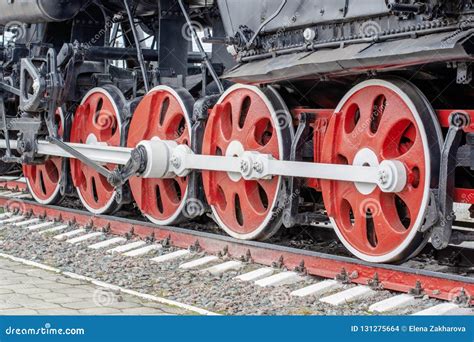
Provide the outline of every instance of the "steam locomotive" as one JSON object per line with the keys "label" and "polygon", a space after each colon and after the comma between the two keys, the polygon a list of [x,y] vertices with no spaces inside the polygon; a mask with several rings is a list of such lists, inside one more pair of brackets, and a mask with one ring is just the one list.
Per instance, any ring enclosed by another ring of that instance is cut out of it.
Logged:
{"label": "steam locomotive", "polygon": [[112,215],[123,206],[135,205],[147,219],[158,225],[178,225],[207,215],[231,237],[248,240],[265,240],[282,230],[298,226],[314,226],[329,221],[341,242],[354,256],[373,263],[401,262],[417,255],[429,241],[437,249],[474,240],[472,228],[458,229],[453,204],[474,205],[474,123],[472,75],[474,15],[473,1],[459,0],[135,0],[34,0],[0,2],[0,23],[2,32],[0,91],[1,170],[4,175],[14,164],[20,164],[34,200],[46,205],[58,204],[67,196],[76,196],[91,213]]}

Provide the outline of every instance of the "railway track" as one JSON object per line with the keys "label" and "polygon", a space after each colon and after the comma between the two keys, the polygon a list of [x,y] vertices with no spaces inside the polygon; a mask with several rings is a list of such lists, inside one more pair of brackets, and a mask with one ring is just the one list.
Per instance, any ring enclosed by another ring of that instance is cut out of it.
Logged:
{"label": "railway track", "polygon": [[89,250],[110,251],[132,257],[147,257],[151,252],[155,256],[149,260],[158,264],[174,262],[180,270],[204,270],[215,276],[230,272],[238,272],[238,280],[263,287],[293,285],[290,297],[318,296],[320,302],[337,306],[374,297],[379,290],[390,291],[391,295],[370,305],[369,312],[390,313],[404,307],[416,307],[429,297],[437,300],[429,307],[413,312],[417,314],[446,314],[453,313],[472,314],[474,278],[462,269],[450,274],[443,270],[414,268],[409,265],[374,265],[353,258],[265,243],[242,241],[224,236],[174,227],[160,227],[141,221],[124,218],[95,215],[80,210],[51,206],[45,206],[32,201],[26,193],[24,182],[12,180],[0,184],[5,187],[0,191],[0,203],[7,211],[0,216],[0,229],[25,229],[33,234],[39,234],[70,245],[82,245]]}

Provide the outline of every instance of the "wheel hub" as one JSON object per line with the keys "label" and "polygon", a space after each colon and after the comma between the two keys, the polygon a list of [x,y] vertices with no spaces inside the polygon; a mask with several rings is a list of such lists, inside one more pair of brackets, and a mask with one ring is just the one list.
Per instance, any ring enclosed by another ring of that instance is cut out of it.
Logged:
{"label": "wheel hub", "polygon": [[[359,150],[355,156],[353,164],[355,166],[359,166],[372,167],[379,166],[379,162],[376,154],[371,150],[367,148],[362,148],[364,149]],[[373,184],[363,183],[355,183],[356,189],[362,194],[366,195],[372,193],[376,189],[377,185]]]}
{"label": "wheel hub", "polygon": [[[230,157],[241,157],[245,151],[245,150],[241,142],[234,140],[228,146],[226,150],[225,156]],[[228,172],[228,175],[231,180],[235,182],[239,182],[240,181],[242,177],[241,173]]]}

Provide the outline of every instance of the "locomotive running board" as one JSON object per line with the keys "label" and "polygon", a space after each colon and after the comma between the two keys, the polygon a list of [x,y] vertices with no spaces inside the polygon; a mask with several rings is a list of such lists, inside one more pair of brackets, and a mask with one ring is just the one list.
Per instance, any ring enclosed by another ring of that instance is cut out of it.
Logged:
{"label": "locomotive running board", "polygon": [[[405,33],[410,37],[401,40],[385,41],[376,42],[372,41],[354,44],[338,41],[331,43],[324,43],[310,50],[297,53],[279,55],[278,51],[261,55],[251,56],[242,58],[243,62],[235,67],[226,74],[223,78],[238,83],[269,83],[284,79],[303,79],[309,75],[317,75],[321,77],[325,75],[340,76],[361,73],[368,70],[378,70],[385,71],[423,64],[453,60],[470,60],[471,57],[462,44],[473,34],[473,30],[460,31],[454,36],[453,32],[457,28],[440,28],[448,32],[435,33],[414,38],[411,34]],[[403,65],[399,63],[403,58]]]}

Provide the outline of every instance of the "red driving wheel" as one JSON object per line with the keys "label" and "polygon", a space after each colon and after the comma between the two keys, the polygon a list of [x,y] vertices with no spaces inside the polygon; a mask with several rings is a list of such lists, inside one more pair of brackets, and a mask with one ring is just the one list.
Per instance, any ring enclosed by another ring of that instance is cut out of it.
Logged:
{"label": "red driving wheel", "polygon": [[[194,100],[187,90],[181,88],[175,89],[165,86],[158,86],[150,91],[141,101],[135,111],[130,125],[127,146],[135,148],[140,141],[157,139],[171,141],[181,144],[191,146],[191,116],[193,108]],[[162,225],[174,224],[186,218],[186,212],[184,207],[187,203],[188,177],[177,177],[173,179],[159,179],[132,177],[129,182],[131,190],[137,206],[148,219],[154,223]]]}
{"label": "red driving wheel", "polygon": [[[287,159],[289,155],[291,142],[293,135],[291,118],[283,101],[273,88],[261,89],[257,87],[241,85],[235,85],[226,91],[221,97],[210,116],[206,127],[203,144],[203,155],[223,155],[233,157],[240,156],[245,151],[254,151],[271,155],[277,159]],[[277,210],[278,200],[282,198],[282,177],[274,177],[268,180],[246,181],[238,174],[230,174],[225,172],[206,171],[202,173],[205,193],[216,220],[220,227],[230,235],[240,239],[258,239],[262,240],[271,237],[281,226],[281,218],[283,210]]]}
{"label": "red driving wheel", "polygon": [[396,160],[402,162],[406,169],[408,180],[404,189],[397,193],[383,193],[379,187],[340,181],[322,181],[323,198],[329,215],[339,237],[345,246],[354,254],[360,258],[371,262],[390,262],[399,261],[411,256],[421,249],[427,240],[425,235],[418,230],[423,223],[429,201],[430,185],[437,177],[437,163],[440,155],[441,133],[433,110],[421,92],[411,84],[395,79],[390,81],[382,80],[372,80],[361,83],[352,89],[339,104],[331,120],[324,143],[322,163],[374,166],[384,160]]}
{"label": "red driving wheel", "polygon": [[[60,182],[63,170],[63,158],[59,157],[48,157],[43,164],[33,165],[23,165],[23,174],[26,179],[26,183],[29,190],[34,199],[38,202],[46,205],[59,203],[64,198],[60,191]],[[58,107],[55,117],[58,128],[58,136],[62,137],[64,133],[65,117],[62,109]]]}
{"label": "red driving wheel", "polygon": [[[113,86],[106,86],[102,88],[95,88],[88,92],[79,106],[76,111],[72,126],[71,137],[71,142],[76,143],[107,146],[122,146],[123,122],[121,115],[125,100],[119,89]],[[107,182],[106,178],[93,169],[83,164],[78,159],[71,159],[71,171],[73,183],[84,206],[91,212],[95,214],[110,213],[119,208],[116,199],[116,190]],[[103,165],[111,171],[117,166],[114,164]]]}

